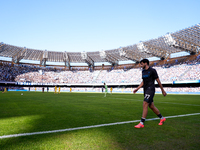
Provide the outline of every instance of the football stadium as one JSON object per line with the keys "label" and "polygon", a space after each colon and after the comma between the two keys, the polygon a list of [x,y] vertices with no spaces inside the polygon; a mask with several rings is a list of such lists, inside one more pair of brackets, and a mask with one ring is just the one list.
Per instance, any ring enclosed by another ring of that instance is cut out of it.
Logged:
{"label": "football stadium", "polygon": [[[187,28],[164,36],[117,49],[94,52],[60,52],[36,50],[30,48],[15,46],[1,42],[0,49],[0,56],[10,58],[10,61],[0,60],[1,77],[0,81],[2,93],[1,92],[0,107],[1,114],[0,127],[0,144],[2,149],[127,149],[159,149],[166,146],[170,149],[199,149],[200,133],[199,135],[200,123],[199,117],[200,113],[200,31],[200,25],[198,24]],[[150,111],[146,120],[144,129],[140,130],[134,128],[141,116],[141,106],[143,99],[143,89],[141,88],[137,94],[133,94],[133,90],[142,82],[141,73],[140,60],[144,58],[156,57],[159,59],[150,61],[149,66],[156,69],[163,86],[168,95],[164,98],[158,85],[156,83],[156,90],[155,103],[160,109],[167,120],[163,126],[157,126],[158,120],[154,113]],[[172,55],[181,51],[188,52],[187,56],[178,56],[172,57]],[[37,60],[39,64],[31,63],[24,63],[23,60]],[[106,97],[104,95],[104,82],[108,87],[108,93]],[[78,66],[69,65],[75,62],[88,65]],[[133,63],[123,64],[119,63],[130,59]],[[109,65],[94,65],[99,62],[109,63]],[[55,65],[47,65],[48,60],[55,63]],[[56,65],[57,62],[63,62],[64,65]]]}
{"label": "football stadium", "polygon": [[94,1],[89,0],[83,1],[67,1],[63,0],[53,1],[17,1],[1,1],[0,46],[0,150],[137,150],[200,150],[200,144],[200,24],[198,19],[200,2],[196,0],[186,1],[129,1],[110,0]]}

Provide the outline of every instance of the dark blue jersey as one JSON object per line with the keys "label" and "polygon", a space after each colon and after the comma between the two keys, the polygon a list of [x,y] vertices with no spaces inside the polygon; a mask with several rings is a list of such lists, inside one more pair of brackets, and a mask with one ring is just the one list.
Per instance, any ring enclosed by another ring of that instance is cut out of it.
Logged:
{"label": "dark blue jersey", "polygon": [[150,67],[146,70],[144,69],[142,72],[143,85],[144,91],[148,89],[150,90],[154,90],[155,92],[155,79],[159,78],[158,77],[157,71],[154,69]]}

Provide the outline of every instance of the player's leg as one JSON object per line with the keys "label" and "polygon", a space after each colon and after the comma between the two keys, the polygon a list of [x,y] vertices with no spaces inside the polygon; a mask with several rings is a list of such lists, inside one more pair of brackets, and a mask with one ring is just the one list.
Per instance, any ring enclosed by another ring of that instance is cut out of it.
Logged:
{"label": "player's leg", "polygon": [[162,116],[160,112],[155,106],[153,100],[154,94],[155,96],[155,91],[153,90],[151,91],[149,91],[150,96],[151,94],[150,98],[150,102],[149,106],[156,115],[160,118],[160,122],[159,125],[162,125],[164,122],[165,121],[167,120]]}
{"label": "player's leg", "polygon": [[146,119],[144,118],[146,118],[148,113],[148,109],[149,103],[145,101],[143,101],[143,109],[142,118]]}
{"label": "player's leg", "polygon": [[141,120],[139,124],[134,127],[137,128],[143,128],[144,127],[144,123],[148,112],[148,109],[149,103],[145,101],[143,101],[143,111]]}
{"label": "player's leg", "polygon": [[160,118],[160,122],[159,125],[162,125],[166,120],[167,119],[163,117],[160,112],[155,106],[153,102],[152,102],[150,106],[149,104],[149,108],[151,108],[154,113]]}
{"label": "player's leg", "polygon": [[105,89],[105,93],[104,97],[106,97],[107,89]]}
{"label": "player's leg", "polygon": [[143,128],[144,127],[144,123],[147,116],[148,110],[148,106],[152,103],[154,95],[154,92],[149,90],[147,91],[145,91],[144,94],[143,109],[143,111],[141,120],[139,124],[134,127],[137,128]]}
{"label": "player's leg", "polygon": [[159,111],[155,106],[153,101],[150,106],[149,104],[149,108],[157,115],[161,114],[160,113]]}

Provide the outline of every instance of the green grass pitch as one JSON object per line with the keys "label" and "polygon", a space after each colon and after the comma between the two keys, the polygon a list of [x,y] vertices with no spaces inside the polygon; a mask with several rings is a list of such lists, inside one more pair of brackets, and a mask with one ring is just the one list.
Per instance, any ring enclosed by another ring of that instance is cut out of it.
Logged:
{"label": "green grass pitch", "polygon": [[[96,125],[130,121],[136,120],[140,120],[142,113],[143,94],[107,94],[107,97],[104,97],[104,93],[67,93],[55,94],[51,92],[47,93],[35,92],[25,92],[21,95],[22,92],[8,92],[6,93],[0,93],[0,137],[7,135],[11,135],[23,133],[33,133],[43,131],[49,131]],[[162,126],[158,126],[159,120],[145,121],[145,127],[139,130],[133,127],[140,122],[127,123],[125,124],[105,126],[94,128],[80,129],[69,131],[44,134],[32,135],[4,138],[0,138],[0,149],[7,150],[18,150],[27,149],[36,150],[40,149],[53,150],[58,149],[81,150],[119,150],[152,149],[191,149],[196,150],[200,148],[200,115],[197,115],[169,118],[166,121]],[[200,113],[200,95],[168,95],[164,97],[160,94],[156,94],[154,98],[155,105],[160,111],[163,116],[172,116],[188,114]],[[149,109],[147,119],[156,118],[158,117]]]}

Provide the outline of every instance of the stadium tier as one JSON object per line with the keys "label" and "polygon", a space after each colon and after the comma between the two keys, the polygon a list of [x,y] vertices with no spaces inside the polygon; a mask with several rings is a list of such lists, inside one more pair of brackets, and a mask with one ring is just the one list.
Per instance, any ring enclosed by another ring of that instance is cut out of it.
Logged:
{"label": "stadium tier", "polygon": [[[38,65],[22,64],[13,64],[10,62],[0,61],[0,68],[1,76],[0,81],[20,82],[33,83],[59,84],[100,84],[104,82],[111,84],[139,84],[141,81],[141,69],[138,65],[132,64],[132,66],[129,64],[125,65],[117,66],[113,68],[106,67],[100,68],[95,69],[93,72],[89,71],[87,67],[78,67],[72,70],[67,69],[64,67],[42,67]],[[165,60],[160,60],[151,62],[150,65],[156,69],[162,82],[166,82],[183,81],[190,80],[188,81],[200,80],[200,53],[192,56],[187,56]]]}
{"label": "stadium tier", "polygon": [[169,33],[165,35],[155,39],[153,39],[136,44],[124,47],[121,47],[118,49],[109,50],[93,52],[61,52],[42,50],[37,50],[24,47],[20,47],[7,44],[0,42],[0,56],[12,58],[12,63],[18,63],[22,60],[33,60],[40,61],[40,65],[46,66],[46,61],[53,62],[65,62],[65,66],[70,67],[70,63],[87,63],[89,67],[94,67],[94,63],[103,62],[108,62],[113,65],[117,65],[119,61],[124,61],[131,60],[135,62],[139,62],[143,58],[148,58],[154,56],[158,57],[163,60],[169,58],[170,54],[178,52],[185,51],[189,52],[190,54],[194,54],[199,53],[200,49],[200,26],[198,23],[197,25],[178,31],[174,33]]}
{"label": "stadium tier", "polygon": [[[117,49],[93,52],[62,52],[37,50],[24,47],[20,47],[2,43],[0,43],[0,56],[12,58],[12,61],[0,60],[0,84],[4,86],[19,86],[23,87],[27,86],[38,87],[53,87],[56,85],[63,87],[94,87],[98,88],[102,87],[105,81],[109,87],[137,87],[141,81],[141,70],[138,62],[143,58],[158,57],[161,59],[154,61],[150,61],[150,66],[155,67],[164,86],[165,87],[180,87],[187,86],[200,87],[200,24],[173,33],[169,33],[164,36],[135,44]],[[169,55],[182,51],[188,52],[192,55],[180,57],[172,58]],[[46,62],[65,62],[65,65],[61,66],[55,65],[46,65]],[[31,60],[40,61],[40,64],[24,63],[20,60]],[[70,63],[87,63],[89,66],[71,66]],[[94,64],[100,62],[108,62],[110,65],[95,66]],[[125,64],[119,64],[120,61],[126,61],[131,60],[135,63]]]}

